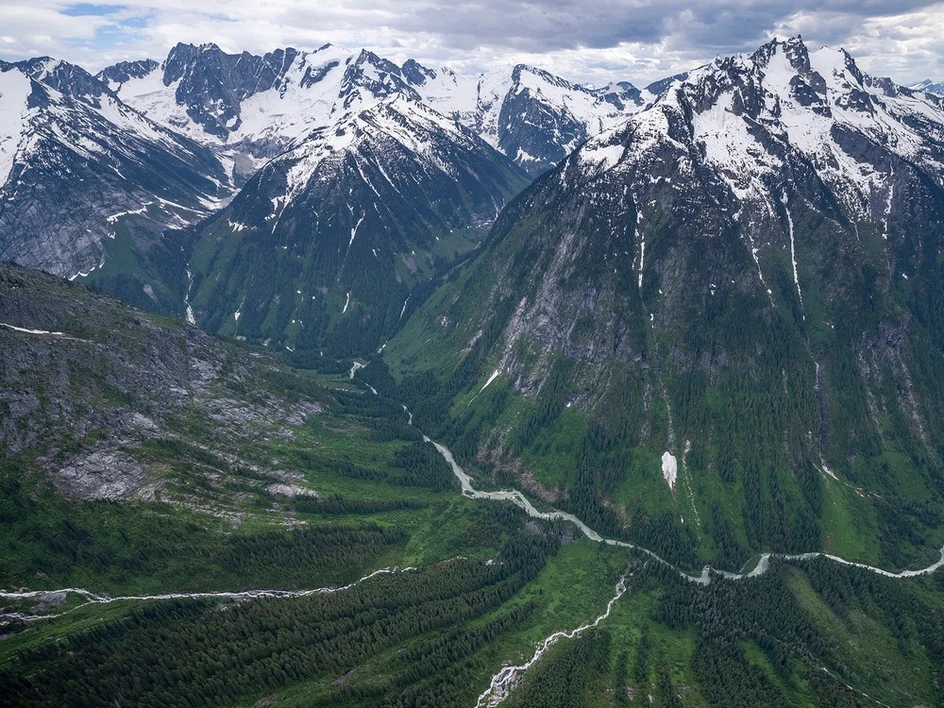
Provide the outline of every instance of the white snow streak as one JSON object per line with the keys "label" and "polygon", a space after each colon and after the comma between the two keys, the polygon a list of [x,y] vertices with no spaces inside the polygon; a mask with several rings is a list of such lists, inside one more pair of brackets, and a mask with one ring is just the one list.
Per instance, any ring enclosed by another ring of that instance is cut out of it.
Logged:
{"label": "white snow streak", "polygon": [[20,327],[4,323],[0,323],[0,327],[4,327],[17,332],[38,336],[54,337],[58,339],[80,342],[90,343],[88,340],[68,335],[62,332],[22,328]]}
{"label": "white snow streak", "polygon": [[4,323],[0,323],[0,326],[19,332],[28,334],[61,337],[66,337],[65,333],[56,331],[51,331],[31,329],[23,328]]}
{"label": "white snow streak", "polygon": [[[793,268],[793,276],[801,308],[803,308],[803,299],[798,276],[794,235],[794,226],[791,214],[788,207],[788,198],[786,192],[783,192],[782,201],[788,222],[790,241],[792,266]],[[805,320],[805,313],[802,318]]]}
{"label": "white snow streak", "polygon": [[884,223],[883,239],[887,241],[890,231],[890,218],[892,209],[894,194],[894,181],[893,183],[894,172],[892,172],[889,177],[889,185],[887,202]]}
{"label": "white snow streak", "polygon": [[671,490],[674,490],[676,485],[678,471],[677,458],[669,452],[665,451],[662,457],[662,473]]}
{"label": "white snow streak", "polygon": [[146,213],[148,206],[154,202],[149,202],[136,209],[119,212],[106,217],[106,221],[111,224],[113,224],[117,222],[119,218],[131,215],[140,215]]}
{"label": "white snow streak", "polygon": [[635,232],[637,240],[640,240],[640,254],[638,274],[638,287],[641,291],[643,283],[643,274],[645,251],[645,238],[642,234],[639,228],[639,224],[641,223],[642,217],[641,213],[637,211],[637,223]]}
{"label": "white snow streak", "polygon": [[767,294],[772,306],[773,306],[772,291],[767,284],[762,271],[758,255],[758,249],[755,245],[753,236],[749,227],[745,232],[750,243],[752,257],[755,262],[760,280]]}
{"label": "white snow streak", "polygon": [[245,302],[245,296],[244,296],[240,304],[240,305],[234,313],[234,318],[236,322],[236,323],[238,327],[238,322],[241,315],[241,309]]}
{"label": "white snow streak", "polygon": [[193,284],[193,276],[188,264],[186,271],[188,282],[188,288],[184,300],[186,308],[186,320],[188,324],[192,325],[196,324],[194,313],[191,305],[189,299]]}
{"label": "white snow streak", "polygon": [[501,369],[499,368],[494,371],[486,382],[481,388],[479,393],[485,390],[501,373]]}
{"label": "white snow streak", "polygon": [[349,244],[349,249],[352,244],[355,238],[357,231],[364,219],[366,215],[362,215],[355,226],[352,228],[351,233]]}

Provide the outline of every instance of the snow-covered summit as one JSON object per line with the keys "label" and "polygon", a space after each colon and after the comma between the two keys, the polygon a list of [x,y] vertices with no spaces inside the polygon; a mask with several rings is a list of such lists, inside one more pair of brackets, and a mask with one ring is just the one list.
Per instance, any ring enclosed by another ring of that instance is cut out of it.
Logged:
{"label": "snow-covered summit", "polygon": [[685,149],[677,168],[688,173],[702,161],[714,168],[740,200],[776,202],[781,195],[771,193],[770,185],[783,177],[788,163],[797,159],[812,167],[823,180],[837,188],[837,193],[854,214],[869,211],[875,191],[887,193],[892,167],[880,153],[886,152],[940,174],[944,159],[944,110],[940,99],[863,73],[845,50],[826,47],[810,52],[799,36],[785,41],[774,40],[752,53],[718,59],[672,81],[653,105],[632,117],[626,125],[604,133],[589,142],[576,158],[595,171],[610,169],[627,160],[635,164],[650,159],[668,143]]}
{"label": "snow-covered summit", "polygon": [[276,162],[293,164],[287,175],[286,200],[290,200],[303,189],[320,163],[327,159],[338,161],[349,159],[359,160],[371,152],[390,149],[393,144],[425,165],[427,170],[436,170],[455,178],[461,166],[452,160],[456,150],[485,152],[486,147],[476,135],[456,122],[421,103],[401,94],[364,109],[345,114],[333,125],[313,131],[298,145],[277,158]]}
{"label": "snow-covered summit", "polygon": [[155,120],[223,152],[251,158],[250,169],[302,140],[311,132],[332,124],[339,116],[368,107],[397,94],[422,103],[456,119],[534,175],[554,164],[587,138],[622,121],[645,103],[643,94],[625,81],[598,90],[574,84],[537,68],[523,65],[478,76],[463,76],[446,67],[432,69],[410,59],[400,66],[367,50],[350,51],[327,44],[314,51],[280,49],[260,57],[249,53],[227,54],[214,45],[176,45],[162,64],[150,60],[107,67],[99,75],[123,100]]}
{"label": "snow-covered summit", "polygon": [[[141,204],[155,204],[155,223],[179,224],[186,213],[195,218],[206,213],[207,207],[226,192],[224,168],[210,151],[158,124],[123,103],[104,83],[73,64],[45,57],[14,63],[0,62],[0,257],[70,276],[101,263],[101,241],[115,234],[109,217],[126,210],[146,211]],[[164,212],[161,200],[181,206]]]}

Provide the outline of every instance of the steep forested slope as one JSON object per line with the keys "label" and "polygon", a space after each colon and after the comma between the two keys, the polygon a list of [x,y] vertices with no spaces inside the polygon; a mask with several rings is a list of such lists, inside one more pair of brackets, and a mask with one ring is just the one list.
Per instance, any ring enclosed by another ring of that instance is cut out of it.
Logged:
{"label": "steep forested slope", "polygon": [[416,406],[418,418],[444,433],[467,458],[607,528],[640,541],[660,543],[691,565],[710,557],[736,568],[750,549],[807,550],[826,548],[893,565],[905,564],[940,539],[944,429],[940,427],[944,357],[940,245],[944,223],[944,115],[939,100],[862,74],[847,53],[826,48],[812,53],[798,39],[767,44],[752,55],[720,60],[675,81],[652,107],[588,143],[504,211],[485,251],[451,277],[384,352],[384,360]]}

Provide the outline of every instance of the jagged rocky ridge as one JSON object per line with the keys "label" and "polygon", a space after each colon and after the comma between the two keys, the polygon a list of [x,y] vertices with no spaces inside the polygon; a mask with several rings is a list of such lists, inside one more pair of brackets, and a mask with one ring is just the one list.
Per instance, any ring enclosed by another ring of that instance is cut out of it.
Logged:
{"label": "jagged rocky ridge", "polygon": [[125,105],[99,80],[77,66],[44,57],[15,64],[0,62],[0,258],[70,276],[91,271],[103,263],[103,241],[113,237],[122,216],[136,220],[142,249],[166,226],[183,226],[207,214],[229,192],[223,166],[210,150],[157,124]]}
{"label": "jagged rocky ridge", "polygon": [[353,51],[327,45],[311,52],[287,48],[259,56],[248,53],[228,54],[215,45],[177,44],[162,64],[152,61],[109,67],[98,75],[126,101],[155,120],[207,144],[234,159],[236,171],[246,172],[303,138],[310,131],[325,127],[341,116],[395,95],[422,102],[457,120],[533,175],[544,171],[593,134],[614,125],[641,106],[649,95],[622,81],[597,90],[577,85],[526,64],[476,77],[460,76],[448,68],[432,69],[410,60],[400,66],[367,50]]}
{"label": "jagged rocky ridge", "polygon": [[[914,530],[910,542],[881,546],[893,563],[920,546],[921,529],[941,522],[920,505],[944,494],[940,383],[944,374],[941,246],[944,206],[942,183],[944,116],[940,100],[861,73],[848,53],[827,48],[812,52],[798,39],[771,42],[754,53],[719,60],[672,81],[652,106],[588,142],[509,207],[498,220],[487,248],[418,312],[384,355],[405,386],[437,390],[419,382],[431,371],[446,382],[426,404],[430,421],[446,420],[464,433],[463,452],[531,484],[539,494],[592,514],[631,535],[649,529],[646,515],[672,508],[665,522],[708,555],[746,542],[752,548],[806,548],[835,542],[836,523],[827,507],[841,497],[882,538],[897,523]],[[534,412],[522,417],[519,399]]]}

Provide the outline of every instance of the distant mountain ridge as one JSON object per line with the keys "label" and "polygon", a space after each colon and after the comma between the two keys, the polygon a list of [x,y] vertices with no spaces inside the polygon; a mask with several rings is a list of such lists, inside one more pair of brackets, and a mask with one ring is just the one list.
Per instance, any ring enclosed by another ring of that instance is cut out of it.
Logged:
{"label": "distant mountain ridge", "polygon": [[909,88],[913,90],[923,91],[940,95],[944,95],[944,81],[936,82],[929,79],[926,79],[917,83],[909,85]]}
{"label": "distant mountain ridge", "polygon": [[231,190],[224,168],[212,151],[150,120],[122,102],[107,86],[80,67],[46,57],[12,64],[0,61],[0,258],[70,276],[99,267],[103,256],[103,242],[114,236],[116,220],[123,214],[137,214],[147,230],[184,225],[209,213]]}
{"label": "distant mountain ridge", "polygon": [[533,177],[555,164],[590,136],[617,123],[642,106],[648,95],[624,81],[601,88],[582,87],[525,64],[479,77],[463,77],[448,69],[429,69],[412,60],[399,66],[367,50],[350,51],[326,45],[310,53],[289,48],[257,56],[249,53],[227,54],[214,45],[177,44],[162,63],[151,59],[119,62],[93,76],[80,67],[46,57],[1,66],[0,188],[6,196],[0,205],[0,257],[72,277],[100,271],[108,260],[112,265],[95,282],[140,307],[171,308],[179,299],[179,286],[168,286],[154,264],[168,248],[161,235],[165,229],[191,225],[221,206],[268,160],[331,130],[358,113],[399,97],[428,106],[461,125]]}
{"label": "distant mountain ridge", "polygon": [[350,51],[326,44],[313,52],[285,48],[259,56],[248,53],[228,54],[212,43],[199,46],[178,43],[161,65],[152,60],[110,66],[98,74],[122,99],[159,122],[172,126],[193,138],[242,155],[265,159],[301,139],[306,132],[326,125],[341,114],[396,95],[427,103],[443,114],[452,116],[534,175],[545,170],[594,133],[615,124],[644,104],[645,94],[625,81],[598,90],[571,83],[527,64],[475,77],[464,77],[447,68],[431,69],[409,59],[402,67],[367,50]]}

